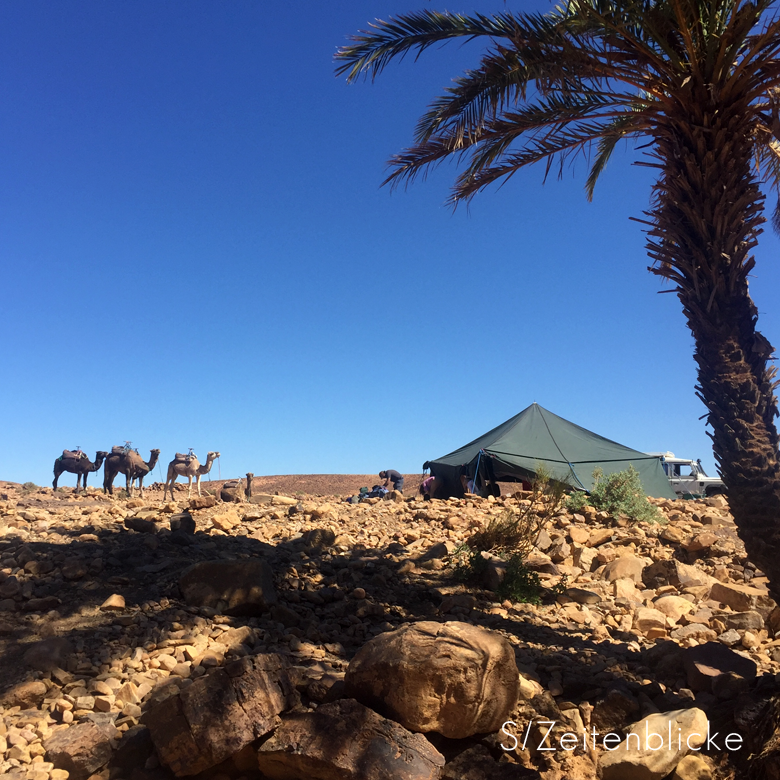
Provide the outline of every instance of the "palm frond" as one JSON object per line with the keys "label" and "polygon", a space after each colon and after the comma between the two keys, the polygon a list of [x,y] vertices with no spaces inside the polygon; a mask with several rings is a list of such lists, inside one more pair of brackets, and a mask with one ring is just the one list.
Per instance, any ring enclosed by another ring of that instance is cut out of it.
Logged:
{"label": "palm frond", "polygon": [[607,164],[619,141],[625,139],[631,132],[636,133],[641,129],[636,126],[636,118],[629,116],[621,116],[614,120],[610,127],[606,129],[604,133],[597,143],[597,154],[589,172],[586,182],[586,193],[588,200],[592,201],[597,181]]}
{"label": "palm frond", "polygon": [[488,36],[495,38],[512,38],[518,32],[517,21],[510,13],[488,16],[480,14],[469,16],[431,11],[424,11],[391,18],[387,21],[379,20],[370,26],[373,30],[365,30],[352,37],[354,44],[340,48],[335,55],[337,75],[347,74],[347,80],[352,81],[362,74],[375,78],[393,58],[405,56],[409,51],[417,50],[418,55],[432,45],[454,38]]}

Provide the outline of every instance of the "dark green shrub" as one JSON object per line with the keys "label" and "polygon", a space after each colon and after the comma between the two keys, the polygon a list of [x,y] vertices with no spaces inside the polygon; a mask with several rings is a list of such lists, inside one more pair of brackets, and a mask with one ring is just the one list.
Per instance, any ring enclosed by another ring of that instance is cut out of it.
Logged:
{"label": "dark green shrub", "polygon": [[626,470],[614,473],[606,477],[600,468],[595,469],[593,473],[595,484],[590,494],[589,501],[596,509],[607,512],[612,516],[624,515],[634,522],[658,522],[663,519],[660,511],[649,502],[640,482],[639,475],[632,465]]}

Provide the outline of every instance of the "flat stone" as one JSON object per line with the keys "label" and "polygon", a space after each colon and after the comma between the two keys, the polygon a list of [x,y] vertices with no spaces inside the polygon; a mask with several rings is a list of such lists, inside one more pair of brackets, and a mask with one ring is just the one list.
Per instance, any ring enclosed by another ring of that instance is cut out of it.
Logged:
{"label": "flat stone", "polygon": [[398,724],[381,716],[351,698],[319,706],[314,712],[289,714],[270,738],[262,744],[258,752],[259,770],[271,780],[289,780],[293,778],[311,778],[315,780],[391,780],[438,780],[445,762],[444,757],[420,734],[411,733]]}
{"label": "flat stone", "polygon": [[602,598],[598,593],[584,589],[571,587],[564,592],[567,597],[580,604],[597,604],[601,602]]}
{"label": "flat stone", "polygon": [[684,655],[684,665],[688,681],[688,686],[695,691],[711,691],[712,678],[724,673],[732,672],[746,679],[756,678],[757,666],[753,660],[737,653],[719,642],[708,642],[686,649]]}
{"label": "flat stone", "polygon": [[43,743],[47,759],[53,763],[55,768],[69,771],[69,780],[84,780],[107,763],[111,756],[110,731],[92,722],[84,722],[56,732]]}

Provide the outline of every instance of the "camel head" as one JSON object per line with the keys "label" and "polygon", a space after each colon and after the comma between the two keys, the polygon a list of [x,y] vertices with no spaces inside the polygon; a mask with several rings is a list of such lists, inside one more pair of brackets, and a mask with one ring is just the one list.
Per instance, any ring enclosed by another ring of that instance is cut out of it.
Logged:
{"label": "camel head", "polygon": [[151,449],[151,455],[149,463],[150,465],[150,469],[153,468],[159,458],[160,453],[160,449]]}
{"label": "camel head", "polygon": [[218,452],[209,452],[207,455],[207,461],[212,461],[215,459],[220,457],[220,453]]}

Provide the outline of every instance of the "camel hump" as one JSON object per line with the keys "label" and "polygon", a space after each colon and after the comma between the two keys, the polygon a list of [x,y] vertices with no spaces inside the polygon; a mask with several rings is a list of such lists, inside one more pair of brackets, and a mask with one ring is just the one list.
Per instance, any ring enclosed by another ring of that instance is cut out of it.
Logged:
{"label": "camel hump", "polygon": [[126,450],[125,450],[124,446],[113,446],[111,452],[112,455],[121,455],[125,454]]}
{"label": "camel hump", "polygon": [[145,464],[142,458],[139,454],[132,450],[126,453],[126,459],[129,464],[138,465],[145,465]]}
{"label": "camel hump", "polygon": [[70,451],[64,448],[62,455],[62,459],[70,459],[77,460],[82,458],[86,456],[84,452],[80,450],[74,451]]}

